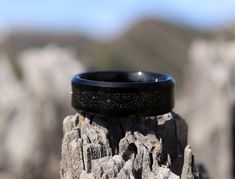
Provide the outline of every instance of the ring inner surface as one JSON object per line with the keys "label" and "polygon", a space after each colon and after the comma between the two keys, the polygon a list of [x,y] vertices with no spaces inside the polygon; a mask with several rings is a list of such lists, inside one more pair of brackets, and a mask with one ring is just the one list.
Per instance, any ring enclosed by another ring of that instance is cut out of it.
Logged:
{"label": "ring inner surface", "polygon": [[129,83],[134,82],[156,82],[157,79],[159,81],[164,78],[163,75],[158,75],[150,73],[140,72],[94,72],[92,73],[88,73],[82,74],[81,73],[80,78],[88,80],[96,81],[111,82],[125,82]]}

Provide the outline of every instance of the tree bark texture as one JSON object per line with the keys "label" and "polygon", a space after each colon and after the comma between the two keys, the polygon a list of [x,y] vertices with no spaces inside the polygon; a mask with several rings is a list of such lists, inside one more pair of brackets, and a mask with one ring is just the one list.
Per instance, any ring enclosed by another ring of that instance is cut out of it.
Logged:
{"label": "tree bark texture", "polygon": [[194,167],[194,160],[190,146],[187,146],[187,125],[183,119],[174,112],[155,117],[140,117],[136,116],[126,117],[104,117],[87,113],[79,113],[75,115],[66,117],[63,123],[64,137],[62,143],[61,175],[61,179],[70,179],[119,178],[139,178],[176,179],[180,178],[185,179],[191,179],[199,177]]}

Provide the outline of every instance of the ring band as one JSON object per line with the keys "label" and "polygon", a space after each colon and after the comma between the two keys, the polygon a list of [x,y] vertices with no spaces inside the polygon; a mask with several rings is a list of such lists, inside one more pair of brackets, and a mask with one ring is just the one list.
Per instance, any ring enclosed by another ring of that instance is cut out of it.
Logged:
{"label": "ring band", "polygon": [[172,111],[174,104],[174,86],[175,82],[173,78],[167,74],[136,71],[100,71],[96,72],[88,72],[75,75],[72,79],[72,105],[76,110],[95,113],[103,115],[114,116],[126,116],[130,115],[153,116],[164,114]]}

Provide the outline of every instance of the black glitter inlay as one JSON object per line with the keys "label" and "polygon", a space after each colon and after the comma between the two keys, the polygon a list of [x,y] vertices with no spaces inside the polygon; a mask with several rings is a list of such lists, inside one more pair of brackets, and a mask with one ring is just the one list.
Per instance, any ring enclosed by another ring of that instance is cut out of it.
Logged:
{"label": "black glitter inlay", "polygon": [[[138,114],[138,112],[142,112],[147,111],[144,113],[151,115],[151,113],[162,113],[169,112],[172,107],[167,101],[168,101],[172,98],[172,94],[168,93],[171,91],[156,91],[158,90],[147,92],[149,93],[143,92],[112,92],[100,91],[86,90],[77,88],[73,88],[72,101],[72,105],[77,109],[84,110],[92,112],[101,113],[106,113],[112,115],[117,115],[121,112],[126,113]],[[169,106],[166,110],[166,106]]]}

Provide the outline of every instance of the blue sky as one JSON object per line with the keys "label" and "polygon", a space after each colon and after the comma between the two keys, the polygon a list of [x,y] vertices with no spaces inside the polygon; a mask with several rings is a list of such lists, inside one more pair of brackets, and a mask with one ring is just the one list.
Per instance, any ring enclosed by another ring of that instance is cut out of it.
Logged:
{"label": "blue sky", "polygon": [[103,35],[115,33],[123,30],[129,23],[146,16],[155,17],[178,23],[189,25],[200,28],[208,28],[222,25],[235,20],[235,0],[119,0],[115,1],[109,0],[44,0],[37,1],[29,0],[0,0],[0,27],[23,26],[30,26],[48,29],[58,28],[65,29],[71,29],[83,31],[95,35]]}

